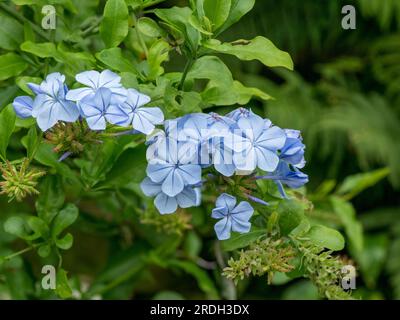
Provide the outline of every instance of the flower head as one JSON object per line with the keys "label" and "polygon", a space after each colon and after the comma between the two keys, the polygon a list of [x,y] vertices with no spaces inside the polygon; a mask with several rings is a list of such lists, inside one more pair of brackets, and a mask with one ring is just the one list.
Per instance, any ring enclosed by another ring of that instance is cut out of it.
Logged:
{"label": "flower head", "polygon": [[121,77],[109,70],[105,70],[100,73],[100,72],[92,70],[93,71],[85,71],[80,73],[76,75],[76,80],[80,83],[86,85],[87,87],[70,90],[67,94],[67,99],[74,101],[80,101],[87,97],[93,97],[100,88],[108,88],[111,92],[110,100],[112,104],[118,104],[123,103],[126,99],[127,94],[126,89],[122,86],[121,81]]}
{"label": "flower head", "polygon": [[128,89],[126,101],[120,105],[121,109],[128,115],[128,119],[126,125],[132,124],[136,130],[145,134],[150,134],[154,129],[156,125],[160,124],[164,121],[164,117],[163,113],[160,108],[156,107],[144,107],[142,106],[150,102],[150,98],[146,95],[142,94],[137,91],[133,89]]}
{"label": "flower head", "polygon": [[34,100],[26,96],[18,97],[14,100],[13,104],[16,114],[22,118],[26,118],[32,116],[36,119],[39,126],[42,131],[45,131],[54,126],[58,121],[73,122],[77,120],[79,116],[79,110],[75,103],[66,99],[66,94],[68,90],[64,83],[65,79],[65,76],[58,73],[53,73],[48,75],[44,81],[39,85],[32,83],[28,84],[32,91],[37,95]]}
{"label": "flower head", "polygon": [[87,96],[81,100],[80,104],[83,115],[85,117],[89,127],[93,130],[102,130],[106,129],[106,120],[111,123],[119,125],[124,123],[128,120],[128,115],[117,105],[112,104],[111,100],[112,96],[111,90],[104,88],[99,88],[94,96]]}
{"label": "flower head", "polygon": [[265,120],[254,114],[250,113],[250,116],[240,118],[237,123],[243,140],[237,143],[242,146],[242,151],[234,153],[234,162],[237,169],[244,171],[252,172],[258,167],[264,171],[271,172],[275,170],[279,162],[279,158],[277,151],[284,146],[286,138],[285,132],[277,126],[266,128]]}
{"label": "flower head", "polygon": [[200,192],[198,192],[198,188],[194,188],[189,186],[184,187],[182,191],[174,196],[170,196],[166,194],[162,191],[162,184],[160,183],[153,182],[150,178],[146,177],[141,184],[141,188],[144,194],[147,196],[155,197],[154,202],[155,206],[161,214],[169,214],[175,212],[179,206],[181,208],[187,208],[199,205],[200,199]]}
{"label": "flower head", "polygon": [[212,211],[212,218],[217,219],[222,219],[216,223],[214,228],[216,233],[219,240],[225,240],[230,238],[231,231],[242,233],[246,233],[250,231],[251,224],[249,220],[253,214],[254,210],[251,206],[247,201],[242,201],[236,206],[237,201],[235,197],[225,193],[222,193],[218,198],[216,202],[216,207]]}

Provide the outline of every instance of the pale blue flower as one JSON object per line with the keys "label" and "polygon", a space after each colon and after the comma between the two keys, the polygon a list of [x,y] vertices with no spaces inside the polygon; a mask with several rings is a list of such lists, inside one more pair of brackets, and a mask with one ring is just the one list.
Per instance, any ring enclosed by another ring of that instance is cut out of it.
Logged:
{"label": "pale blue flower", "polygon": [[36,119],[38,124],[42,131],[46,131],[57,123],[58,121],[73,122],[77,120],[79,116],[79,110],[74,102],[67,100],[65,96],[67,92],[67,86],[64,84],[65,76],[58,73],[52,73],[46,77],[46,79],[39,86],[35,85],[34,93],[38,93],[33,102],[32,111],[32,116]]}
{"label": "pale blue flower", "polygon": [[282,184],[286,185],[292,189],[296,189],[301,187],[309,181],[308,175],[302,172],[295,167],[292,171],[289,166],[285,161],[280,161],[280,162],[275,172],[262,176],[255,177],[258,179],[269,179],[275,181],[278,187],[278,189],[283,198],[288,198],[285,192]]}
{"label": "pale blue flower", "polygon": [[275,126],[267,128],[264,119],[252,113],[250,117],[240,117],[237,123],[243,140],[239,140],[235,143],[242,148],[242,151],[234,153],[234,162],[237,169],[250,172],[254,171],[257,167],[265,171],[270,172],[274,171],[278,165],[279,161],[279,157],[277,151],[284,146],[286,138],[285,132],[281,129]]}
{"label": "pale blue flower", "polygon": [[217,199],[216,203],[216,207],[212,211],[212,218],[217,219],[222,219],[216,223],[214,228],[216,233],[219,240],[224,240],[229,239],[232,231],[242,233],[246,233],[250,231],[251,226],[250,219],[253,214],[254,210],[250,204],[246,201],[242,201],[236,206],[237,201],[235,197],[225,193],[222,193]]}
{"label": "pale blue flower", "polygon": [[80,101],[85,98],[90,97],[94,97],[99,88],[106,88],[110,90],[112,94],[110,98],[111,104],[116,105],[123,103],[126,99],[127,94],[127,90],[122,86],[121,81],[121,77],[109,70],[105,70],[101,72],[95,71],[85,71],[76,75],[76,80],[80,83],[87,86],[87,87],[70,90],[67,94],[67,99],[74,101]]}
{"label": "pale blue flower", "polygon": [[33,100],[31,97],[27,96],[20,96],[15,98],[12,105],[13,105],[14,110],[18,117],[23,118],[23,119],[28,118],[32,116]]}
{"label": "pale blue flower", "polygon": [[104,88],[99,88],[94,96],[87,96],[81,100],[80,104],[83,115],[87,122],[89,127],[93,130],[102,130],[106,129],[107,121],[113,124],[120,125],[126,122],[128,118],[128,116],[119,106],[111,104],[111,100],[112,94],[111,90]]}
{"label": "pale blue flower", "polygon": [[302,138],[299,130],[285,129],[285,133],[287,138],[285,144],[281,150],[280,158],[286,162],[298,168],[303,168],[305,165],[304,152],[305,146],[302,142]]}
{"label": "pale blue flower", "polygon": [[164,119],[164,115],[160,108],[156,107],[143,107],[143,105],[149,103],[151,99],[146,95],[142,94],[137,91],[133,89],[128,89],[127,94],[127,99],[120,106],[128,116],[128,120],[125,125],[132,125],[136,130],[145,134],[150,134],[154,129],[156,125],[163,123]]}
{"label": "pale blue flower", "polygon": [[143,192],[146,196],[155,197],[154,202],[155,206],[161,214],[169,214],[175,212],[179,206],[181,208],[187,208],[200,205],[200,195],[199,188],[194,188],[190,186],[186,186],[182,191],[173,197],[169,196],[162,191],[162,188],[160,183],[153,182],[150,178],[146,177],[141,184],[141,188]]}
{"label": "pale blue flower", "polygon": [[147,170],[147,174],[153,182],[160,183],[163,192],[168,196],[173,197],[182,192],[185,186],[197,184],[201,181],[201,166],[192,163],[195,155],[193,151],[194,146],[190,143],[179,143],[171,139],[166,139],[166,143],[158,151],[157,158],[150,160]]}

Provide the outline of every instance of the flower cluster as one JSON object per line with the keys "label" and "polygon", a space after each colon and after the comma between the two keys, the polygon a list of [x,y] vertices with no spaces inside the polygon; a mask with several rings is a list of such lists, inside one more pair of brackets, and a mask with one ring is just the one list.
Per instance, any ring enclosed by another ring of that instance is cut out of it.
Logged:
{"label": "flower cluster", "polygon": [[[140,186],[146,195],[155,197],[154,203],[161,214],[167,214],[175,212],[178,207],[185,208],[200,205],[201,188],[205,188],[208,180],[203,178],[203,171],[207,169],[208,175],[220,174],[225,177],[230,177],[234,175],[246,175],[251,176],[255,179],[269,179],[275,181],[283,198],[287,196],[282,185],[292,188],[297,188],[308,182],[308,176],[299,170],[305,166],[304,155],[304,147],[299,130],[285,130],[273,125],[270,120],[264,119],[245,108],[240,108],[224,116],[214,113],[206,114],[200,113],[190,114],[164,123],[165,130],[156,132],[151,137],[148,142],[147,157],[148,161],[147,176]],[[231,231],[242,233],[249,232],[251,225],[249,221],[254,211],[249,202],[243,201],[236,205],[237,200],[234,196],[224,193],[218,197],[211,217],[221,220],[215,224],[215,230],[219,239],[229,239]],[[265,201],[247,193],[247,199],[268,205]]]}
{"label": "flower cluster", "polygon": [[45,131],[51,128],[59,121],[68,122],[74,122],[80,119],[85,119],[90,130],[105,130],[108,123],[125,127],[132,126],[136,131],[148,134],[152,132],[157,124],[161,124],[164,120],[164,115],[158,107],[142,107],[150,102],[150,98],[134,89],[127,89],[122,86],[120,77],[108,69],[101,72],[95,71],[86,71],[76,75],[76,81],[85,86],[83,87],[69,90],[65,83],[65,76],[59,73],[50,73],[41,84],[28,83],[28,86],[35,95],[34,100],[29,96],[18,96],[12,104],[16,113],[20,118],[34,117],[41,130]]}

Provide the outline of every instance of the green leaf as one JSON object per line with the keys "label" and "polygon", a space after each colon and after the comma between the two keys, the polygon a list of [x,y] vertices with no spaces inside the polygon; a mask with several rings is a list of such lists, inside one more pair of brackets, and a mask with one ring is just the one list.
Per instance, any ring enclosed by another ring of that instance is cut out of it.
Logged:
{"label": "green leaf", "polygon": [[0,48],[11,51],[19,49],[19,43],[23,42],[24,32],[23,26],[16,20],[0,12]]}
{"label": "green leaf", "polygon": [[6,53],[8,54],[0,55],[0,80],[5,80],[12,77],[16,76],[23,72],[28,66],[28,64],[18,55],[14,53]]}
{"label": "green leaf", "polygon": [[252,9],[255,3],[255,0],[245,0],[247,1],[239,0],[231,0],[231,4],[230,9],[228,16],[228,17],[222,26],[216,30],[216,34],[218,35],[219,34],[228,28],[232,25],[237,22],[247,13]]}
{"label": "green leaf", "polygon": [[170,45],[164,39],[160,39],[155,41],[149,49],[149,53],[147,61],[149,66],[147,77],[150,80],[155,80],[156,78],[164,73],[164,68],[160,65],[164,62],[168,60],[169,55]]}
{"label": "green leaf", "polygon": [[233,233],[230,239],[222,241],[221,240],[222,245],[222,249],[225,251],[231,251],[242,248],[246,247],[256,240],[264,235],[266,235],[266,230],[254,230],[243,234]]}
{"label": "green leaf", "polygon": [[38,77],[34,77],[22,76],[23,77],[19,77],[16,79],[16,83],[20,89],[21,89],[26,93],[30,95],[34,94],[33,93],[31,89],[26,85],[29,83],[41,84],[42,79]]}
{"label": "green leaf", "polygon": [[27,41],[21,44],[21,50],[32,54],[41,58],[45,58],[52,57],[57,60],[58,59],[59,60],[60,58],[56,48],[55,44],[50,42],[40,43],[36,43],[29,41]]}
{"label": "green leaf", "polygon": [[68,233],[64,236],[64,237],[60,239],[56,239],[55,242],[57,247],[64,250],[67,250],[71,248],[73,244],[73,238],[72,234]]}
{"label": "green leaf", "polygon": [[354,258],[358,261],[363,251],[363,243],[364,241],[363,236],[363,232],[361,223],[357,220],[355,211],[351,203],[344,200],[340,198],[335,196],[331,196],[330,198],[334,211],[339,218],[341,222],[344,227],[346,235],[349,240],[349,248]]}
{"label": "green leaf", "polygon": [[129,60],[122,55],[121,48],[108,48],[110,49],[105,49],[100,52],[96,54],[96,58],[107,66],[116,71],[123,72],[129,72],[137,75],[139,73],[135,65]]}
{"label": "green leaf", "polygon": [[29,130],[27,135],[26,138],[26,142],[27,156],[29,159],[33,159],[35,153],[38,147],[41,140],[38,135],[37,131],[36,126],[32,126]]}
{"label": "green leaf", "polygon": [[345,242],[343,237],[337,230],[333,229],[320,225],[314,225],[310,229],[304,236],[308,238],[311,242],[318,246],[326,248],[335,251],[339,251],[343,249]]}
{"label": "green leaf", "polygon": [[145,176],[145,172],[147,164],[146,157],[146,148],[144,144],[139,145],[139,146],[125,150],[115,162],[111,170],[107,174],[103,184],[101,184],[96,188],[100,189],[105,188],[110,188],[121,187],[125,185],[130,182],[140,182]]}
{"label": "green leaf", "polygon": [[56,292],[59,297],[63,299],[71,298],[72,294],[72,289],[71,289],[68,281],[67,272],[63,269],[59,268],[57,272],[56,281]]}
{"label": "green leaf", "polygon": [[202,246],[202,241],[200,237],[193,231],[189,231],[185,239],[184,244],[184,250],[187,255],[192,258],[195,258],[199,256]]}
{"label": "green leaf", "polygon": [[232,43],[222,43],[216,39],[210,40],[204,44],[204,46],[218,52],[233,55],[244,61],[257,60],[269,67],[284,67],[293,71],[293,61],[288,53],[280,50],[268,39],[260,36],[259,36],[251,40],[239,40]]}
{"label": "green leaf", "polygon": [[124,40],[128,33],[129,26],[128,17],[128,9],[126,4],[124,0],[108,0],[105,6],[104,11],[103,18],[102,22],[100,26],[100,34],[107,48],[116,47]]}
{"label": "green leaf", "polygon": [[177,260],[169,260],[168,263],[169,266],[174,267],[181,269],[190,274],[196,279],[199,286],[201,290],[207,294],[210,299],[218,299],[219,295],[217,290],[213,282],[209,277],[208,274],[194,263],[193,262]]}
{"label": "green leaf", "polygon": [[13,132],[15,127],[16,115],[11,105],[8,105],[7,107],[3,109],[0,113],[0,156],[4,161],[6,158],[6,152],[9,142],[11,136]]}
{"label": "green leaf", "polygon": [[388,176],[390,172],[388,168],[384,168],[376,170],[370,172],[353,175],[346,177],[342,184],[338,188],[335,194],[342,195],[343,199],[349,200],[366,189],[374,185],[381,180]]}
{"label": "green leaf", "polygon": [[14,216],[7,219],[4,224],[4,230],[8,233],[12,234],[20,238],[25,239],[29,239],[29,234],[27,230],[25,219],[21,217],[17,216]]}
{"label": "green leaf", "polygon": [[54,219],[52,226],[52,235],[54,239],[60,235],[62,231],[63,231],[68,227],[74,223],[78,217],[79,213],[79,211],[77,207],[73,204],[67,204],[65,208],[61,210],[58,214]]}
{"label": "green leaf", "polygon": [[222,26],[227,19],[229,15],[231,4],[231,0],[202,0],[203,2],[203,7],[205,16],[211,21],[212,25],[212,29],[215,30]]}
{"label": "green leaf", "polygon": [[278,206],[277,211],[279,215],[279,224],[280,230],[283,235],[287,235],[299,225],[303,221],[305,217],[304,212],[304,204],[298,201],[294,200],[285,200],[281,202]]}
{"label": "green leaf", "polygon": [[46,175],[42,180],[39,190],[40,192],[39,196],[36,202],[36,208],[38,212],[39,217],[41,218],[49,224],[56,215],[62,206],[64,202],[65,196],[60,176]]}
{"label": "green leaf", "polygon": [[157,24],[157,22],[150,18],[146,17],[141,17],[137,22],[137,27],[140,32],[145,35],[149,37],[161,37],[165,35],[165,31]]}
{"label": "green leaf", "polygon": [[234,90],[236,93],[237,98],[235,102],[241,105],[245,105],[246,104],[251,100],[253,96],[265,101],[271,99],[272,97],[264,92],[257,88],[247,87],[238,81],[234,80]]}
{"label": "green leaf", "polygon": [[37,252],[40,257],[44,258],[48,257],[51,253],[51,246],[48,244],[43,244],[45,245],[41,245],[38,249]]}
{"label": "green leaf", "polygon": [[38,235],[44,239],[47,239],[49,236],[49,228],[46,222],[43,220],[35,216],[31,216],[27,219],[27,223],[36,235]]}
{"label": "green leaf", "polygon": [[359,261],[363,278],[369,288],[375,288],[379,276],[385,264],[388,251],[389,241],[388,236],[385,234],[366,235],[364,249],[362,253],[361,258]]}

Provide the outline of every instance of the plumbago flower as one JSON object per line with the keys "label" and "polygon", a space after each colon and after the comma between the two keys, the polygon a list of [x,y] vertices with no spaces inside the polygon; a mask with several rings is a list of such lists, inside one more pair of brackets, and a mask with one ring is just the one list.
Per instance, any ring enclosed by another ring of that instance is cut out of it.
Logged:
{"label": "plumbago flower", "polygon": [[[304,167],[304,145],[299,131],[280,128],[272,125],[270,119],[264,119],[245,108],[240,108],[224,116],[214,113],[206,114],[200,113],[190,114],[164,122],[164,131],[160,130],[154,133],[148,140],[147,158],[149,163],[147,169],[147,176],[140,186],[146,195],[155,197],[154,204],[161,214],[174,212],[178,207],[185,208],[200,205],[200,193],[202,188],[213,192],[224,191],[217,199],[216,206],[212,213],[212,218],[221,219],[215,226],[215,231],[219,240],[229,239],[232,231],[242,233],[249,232],[251,225],[250,219],[254,210],[248,201],[242,201],[236,206],[237,198],[228,194],[224,190],[232,190],[241,198],[263,205],[269,205],[266,201],[260,198],[255,182],[256,179],[268,179],[276,183],[283,197],[287,197],[283,185],[293,188],[298,188],[308,182],[308,176],[298,169]],[[228,178],[236,174],[245,177],[238,180]]]}
{"label": "plumbago flower", "polygon": [[65,84],[65,76],[58,73],[52,73],[47,76],[45,81],[43,81],[40,85],[34,84],[28,84],[31,89],[36,95],[35,100],[27,96],[17,97],[13,103],[14,110],[19,117],[24,118],[33,117],[37,119],[38,125],[42,131],[46,131],[57,123],[58,121],[73,122],[77,120],[79,116],[79,110],[75,103],[66,99],[66,94],[68,90]]}
{"label": "plumbago flower", "polygon": [[58,121],[69,122],[75,122],[80,118],[86,119],[88,126],[91,130],[105,130],[109,124],[125,127],[133,127],[134,131],[129,129],[128,133],[140,133],[149,134],[160,124],[164,121],[164,116],[160,108],[143,106],[151,101],[149,97],[133,89],[127,89],[122,86],[120,76],[108,70],[100,71],[86,71],[76,75],[76,80],[80,83],[86,85],[86,87],[69,90],[65,84],[65,76],[58,73],[49,74],[40,85],[29,83],[28,85],[35,95],[34,99],[28,96],[21,96],[14,99],[13,106],[16,113],[20,118],[35,117],[42,132],[52,128]]}
{"label": "plumbago flower", "polygon": [[242,233],[246,233],[250,231],[251,225],[249,220],[253,214],[254,210],[250,204],[246,201],[242,201],[236,207],[237,200],[235,197],[225,193],[222,193],[216,201],[216,207],[212,211],[212,218],[216,219],[220,219],[220,221],[216,223],[214,228],[216,233],[219,240],[225,240],[230,238],[231,231]]}

